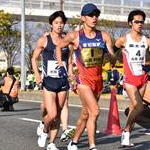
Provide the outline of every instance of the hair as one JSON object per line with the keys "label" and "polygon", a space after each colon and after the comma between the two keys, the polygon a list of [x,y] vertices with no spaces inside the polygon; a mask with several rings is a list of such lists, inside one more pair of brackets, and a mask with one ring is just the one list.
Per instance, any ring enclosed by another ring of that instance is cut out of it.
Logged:
{"label": "hair", "polygon": [[146,16],[145,12],[139,9],[136,9],[134,10],[129,13],[128,20],[128,25],[131,21],[132,23],[132,21],[134,17],[134,16],[139,15],[141,15],[141,17],[142,15],[144,22],[146,18]]}
{"label": "hair", "polygon": [[14,75],[14,68],[13,67],[9,67],[8,69],[7,67],[7,71],[9,75]]}
{"label": "hair", "polygon": [[49,24],[52,25],[52,23],[57,17],[61,17],[64,24],[66,23],[67,19],[63,11],[57,11],[55,12],[51,15],[49,17]]}

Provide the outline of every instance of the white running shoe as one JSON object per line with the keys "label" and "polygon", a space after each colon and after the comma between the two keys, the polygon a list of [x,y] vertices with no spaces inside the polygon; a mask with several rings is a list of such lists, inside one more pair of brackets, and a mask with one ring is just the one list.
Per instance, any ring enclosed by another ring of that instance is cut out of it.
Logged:
{"label": "white running shoe", "polygon": [[90,148],[90,150],[99,150],[95,147],[91,147],[93,148]]}
{"label": "white running shoe", "polygon": [[122,132],[121,141],[121,145],[124,146],[129,147],[133,147],[135,145],[132,143],[130,143],[130,133],[125,131]]}
{"label": "white running shoe", "polygon": [[43,131],[44,127],[44,123],[41,121],[37,128],[37,135],[40,136]]}
{"label": "white running shoe", "polygon": [[49,143],[47,146],[47,150],[59,150],[54,143]]}
{"label": "white running shoe", "polygon": [[60,138],[60,140],[64,142],[68,140],[69,138],[73,138],[73,137],[75,133],[75,129],[66,129],[62,134]]}
{"label": "white running shoe", "polygon": [[72,142],[71,140],[67,147],[68,150],[78,150],[77,145],[73,145],[75,144],[72,145]]}
{"label": "white running shoe", "polygon": [[150,135],[150,128],[146,130],[145,130],[144,134],[149,135]]}
{"label": "white running shoe", "polygon": [[38,146],[42,148],[44,148],[46,144],[47,136],[48,138],[48,133],[44,133],[42,130],[42,132],[38,139]]}

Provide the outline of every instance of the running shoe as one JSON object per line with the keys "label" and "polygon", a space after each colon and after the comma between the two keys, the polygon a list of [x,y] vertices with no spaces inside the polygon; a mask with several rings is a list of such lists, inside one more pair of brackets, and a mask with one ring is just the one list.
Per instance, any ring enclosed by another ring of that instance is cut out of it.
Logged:
{"label": "running shoe", "polygon": [[75,129],[68,129],[67,137],[71,139],[74,137],[75,133]]}
{"label": "running shoe", "polygon": [[44,133],[43,130],[38,139],[38,146],[42,148],[44,148],[46,144],[47,136],[48,138],[48,133]]}
{"label": "running shoe", "polygon": [[130,133],[125,131],[122,132],[121,141],[121,145],[127,147],[133,147],[135,145],[132,143],[130,143]]}
{"label": "running shoe", "polygon": [[78,144],[73,144],[71,140],[67,147],[68,150],[78,150],[77,145]]}
{"label": "running shoe", "polygon": [[40,136],[43,131],[44,127],[44,123],[41,121],[37,128],[37,135]]}
{"label": "running shoe", "polygon": [[95,147],[93,147],[88,150],[99,150]]}
{"label": "running shoe", "polygon": [[69,139],[73,138],[73,137],[75,133],[75,129],[66,129],[62,134],[60,138],[61,141],[64,142],[68,140]]}
{"label": "running shoe", "polygon": [[47,150],[59,150],[54,143],[49,143],[47,146]]}
{"label": "running shoe", "polygon": [[143,134],[150,135],[150,127],[149,129],[147,129],[143,132],[145,133]]}

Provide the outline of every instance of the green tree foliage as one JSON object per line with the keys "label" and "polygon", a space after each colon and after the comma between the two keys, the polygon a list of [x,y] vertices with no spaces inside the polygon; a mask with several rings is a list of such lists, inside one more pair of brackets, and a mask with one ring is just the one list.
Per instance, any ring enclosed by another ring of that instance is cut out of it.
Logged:
{"label": "green tree foliage", "polygon": [[18,22],[12,17],[14,16],[8,13],[6,13],[2,10],[0,10],[0,52],[3,52],[6,58],[7,62],[7,67],[9,67],[13,65],[14,63],[14,61],[19,53],[20,53],[20,35],[21,35],[17,28],[16,29],[16,24],[18,24]]}

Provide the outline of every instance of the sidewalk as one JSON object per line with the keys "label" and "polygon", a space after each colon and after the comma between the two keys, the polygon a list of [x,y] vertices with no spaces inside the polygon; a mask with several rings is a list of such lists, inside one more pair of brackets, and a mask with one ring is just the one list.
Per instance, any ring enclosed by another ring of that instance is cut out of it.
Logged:
{"label": "sidewalk", "polygon": [[[41,102],[42,100],[42,91],[37,91],[31,90],[33,91],[23,91],[19,92],[19,99],[22,100],[30,100],[34,101],[35,100]],[[110,95],[109,93],[107,94],[102,94],[99,101],[99,105],[102,107],[109,108],[110,100]],[[123,110],[128,106],[129,102],[127,99],[126,101],[122,95],[117,95],[118,107],[118,109],[123,109]],[[77,105],[81,105],[81,103],[78,95],[77,95],[72,92],[70,92],[69,95],[70,95],[69,98],[69,104]]]}

